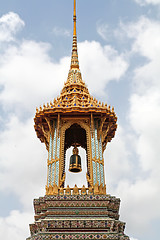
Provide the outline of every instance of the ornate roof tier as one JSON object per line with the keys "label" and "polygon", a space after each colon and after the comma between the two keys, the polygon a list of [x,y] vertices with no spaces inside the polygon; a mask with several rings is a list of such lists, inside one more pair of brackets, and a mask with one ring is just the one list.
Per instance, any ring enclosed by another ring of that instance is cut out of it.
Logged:
{"label": "ornate roof tier", "polygon": [[90,96],[86,89],[76,83],[75,85],[70,86],[68,91],[63,92],[58,98],[44,106],[37,110],[35,117],[35,128],[38,138],[43,142],[47,143],[48,147],[48,142],[45,136],[44,131],[48,131],[47,119],[53,119],[58,118],[59,113],[62,119],[68,116],[78,117],[79,118],[87,116],[90,117],[92,113],[93,118],[100,118],[100,124],[99,128],[100,128],[103,134],[104,138],[102,139],[102,143],[105,149],[106,144],[114,137],[117,126],[116,121],[117,123],[117,118],[113,108],[111,109],[109,105],[107,108],[107,104],[100,103],[94,98]]}

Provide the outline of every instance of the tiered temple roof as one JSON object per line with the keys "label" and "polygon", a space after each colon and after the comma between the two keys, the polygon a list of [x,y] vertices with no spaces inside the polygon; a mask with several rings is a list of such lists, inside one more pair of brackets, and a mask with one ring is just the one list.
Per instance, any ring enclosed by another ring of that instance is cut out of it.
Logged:
{"label": "tiered temple roof", "polygon": [[112,108],[106,104],[102,103],[93,97],[91,96],[85,83],[82,79],[82,76],[80,71],[79,64],[77,46],[76,21],[76,11],[74,8],[74,18],[73,16],[74,24],[72,49],[72,51],[70,70],[69,69],[68,77],[60,94],[58,97],[49,103],[43,105],[43,107],[37,108],[35,118],[35,129],[38,137],[41,141],[46,143],[46,147],[48,148],[48,141],[44,134],[48,127],[47,118],[56,118],[59,113],[61,117],[69,115],[76,115],[80,117],[93,115],[93,117],[101,119],[99,128],[100,128],[103,134],[102,144],[104,151],[108,141],[109,143],[114,136],[117,126],[116,121],[117,123],[117,118],[113,108]]}

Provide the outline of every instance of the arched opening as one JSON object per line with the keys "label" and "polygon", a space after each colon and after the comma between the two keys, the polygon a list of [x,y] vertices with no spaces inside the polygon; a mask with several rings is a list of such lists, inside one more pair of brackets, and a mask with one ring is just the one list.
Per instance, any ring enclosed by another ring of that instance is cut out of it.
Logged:
{"label": "arched opening", "polygon": [[86,133],[85,129],[83,129],[80,125],[75,123],[76,124],[71,125],[71,127],[66,130],[65,135],[65,144],[64,146],[65,150],[64,148],[65,152],[70,146],[74,146],[75,142],[77,145],[78,146],[80,146],[86,150],[87,148],[87,144]]}
{"label": "arched opening", "polygon": [[[82,187],[84,184],[86,187],[87,183],[86,177],[87,167],[87,144],[86,131],[81,126],[77,124],[72,124],[71,127],[66,130],[65,135],[65,141],[64,148],[65,158],[64,165],[66,174],[65,187],[68,185],[71,187],[74,187],[75,183],[78,187]],[[70,158],[73,153],[73,148],[75,145],[75,143],[78,148],[80,157],[81,157],[82,171],[78,173],[75,173],[69,172],[69,166]]]}

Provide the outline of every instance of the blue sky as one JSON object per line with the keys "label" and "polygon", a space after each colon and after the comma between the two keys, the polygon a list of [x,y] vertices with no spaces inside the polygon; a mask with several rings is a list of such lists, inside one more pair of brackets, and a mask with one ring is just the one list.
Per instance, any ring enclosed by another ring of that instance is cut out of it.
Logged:
{"label": "blue sky", "polygon": [[[114,140],[108,145],[104,155],[105,159],[105,168],[107,188],[108,193],[121,198],[121,220],[126,222],[126,232],[132,240],[159,240],[160,204],[160,178],[159,174],[160,168],[159,156],[160,152],[159,142],[160,128],[160,70],[159,66],[160,60],[160,0],[78,0],[77,5],[77,15],[78,47],[80,66],[83,78],[87,85],[91,94],[100,100],[114,106],[118,117],[118,129]],[[36,108],[43,104],[52,100],[59,94],[67,78],[70,62],[72,39],[72,21],[73,1],[65,0],[31,1],[18,0],[14,1],[6,0],[1,3],[0,14],[0,150],[0,239],[22,240],[29,236],[28,224],[33,222],[33,209],[32,202],[34,198],[45,195],[47,153],[44,146],[36,137],[33,125],[33,120]],[[80,178],[78,184],[82,183],[84,178]]]}

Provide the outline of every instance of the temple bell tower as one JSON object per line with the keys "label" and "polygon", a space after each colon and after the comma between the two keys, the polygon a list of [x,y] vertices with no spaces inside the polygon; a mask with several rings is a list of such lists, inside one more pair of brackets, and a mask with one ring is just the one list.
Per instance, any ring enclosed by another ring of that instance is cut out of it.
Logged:
{"label": "temple bell tower", "polygon": [[[125,223],[119,221],[119,210],[120,200],[107,194],[106,193],[106,186],[104,172],[104,161],[103,154],[107,144],[114,137],[117,126],[117,118],[114,109],[99,101],[91,96],[85,83],[82,79],[79,64],[77,46],[76,19],[76,0],[74,0],[73,29],[73,38],[71,62],[67,80],[59,96],[49,103],[45,104],[41,107],[36,109],[36,114],[34,120],[37,137],[45,144],[48,152],[47,169],[46,195],[34,200],[35,216],[35,223],[30,225],[31,237],[27,240],[58,239],[97,239],[130,240],[124,233]],[[78,176],[78,173],[82,170],[81,161],[81,157],[78,153],[79,146],[86,150],[86,164],[87,168],[86,177],[88,186],[79,186],[75,185],[72,189],[69,185],[65,187],[66,170],[68,170],[66,166],[66,150],[73,146],[73,154],[70,158],[69,170]]]}

